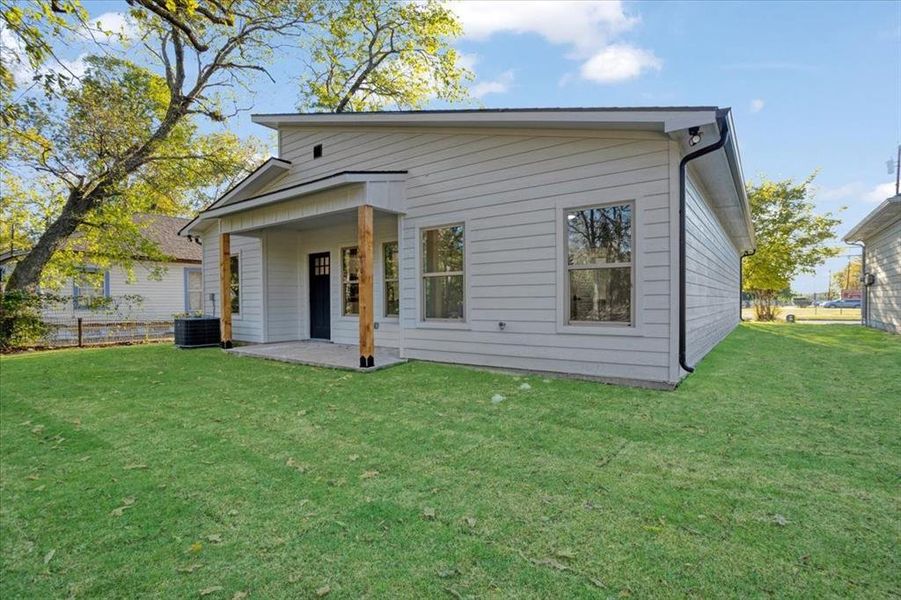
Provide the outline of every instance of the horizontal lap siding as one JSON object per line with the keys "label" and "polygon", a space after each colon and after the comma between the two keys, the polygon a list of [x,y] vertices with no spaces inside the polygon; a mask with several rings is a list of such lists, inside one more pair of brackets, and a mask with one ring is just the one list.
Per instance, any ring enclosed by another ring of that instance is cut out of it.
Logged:
{"label": "horizontal lap siding", "polygon": [[267,335],[266,342],[272,342],[296,340],[300,338],[300,304],[299,300],[300,276],[298,257],[298,236],[296,232],[286,231],[268,231],[264,234],[266,279],[266,298],[267,316],[266,321]]}
{"label": "horizontal lap siding", "polygon": [[[240,303],[240,315],[233,315],[233,337],[235,341],[262,342],[264,338],[263,325],[263,296],[262,247],[261,240],[255,237],[232,235],[230,239],[230,249],[233,254],[239,254],[241,274],[240,279],[241,292]],[[210,231],[202,235],[203,247],[204,311],[205,315],[220,316],[219,239],[218,233]],[[215,300],[210,299],[210,293],[215,294]]]}
{"label": "horizontal lap siding", "polygon": [[[670,291],[669,146],[666,137],[648,132],[558,132],[518,130],[384,129],[284,128],[279,138],[284,158],[293,161],[292,171],[268,189],[274,189],[346,170],[407,170],[407,205],[401,247],[401,300],[404,319],[404,354],[408,357],[459,363],[662,381],[669,380]],[[648,239],[635,240],[640,253],[635,281],[643,298],[635,304],[644,335],[558,334],[556,271],[564,266],[557,263],[556,207],[638,197],[636,210]],[[416,247],[420,227],[462,221],[466,224],[468,317],[463,330],[435,327],[417,322],[419,272]],[[323,157],[312,160],[312,147],[322,142]],[[333,322],[333,330],[340,339],[350,335]],[[504,331],[498,331],[498,320],[508,323]],[[333,290],[333,300],[339,299],[339,289]]]}
{"label": "horizontal lap siding", "polygon": [[874,284],[868,289],[869,311],[869,324],[874,327],[901,334],[901,220],[896,222],[869,239],[865,240],[866,249],[867,271],[874,274],[875,278]]}
{"label": "horizontal lap siding", "polygon": [[686,292],[686,356],[690,364],[695,364],[732,330],[739,323],[739,255],[713,210],[701,191],[689,177],[686,187],[686,263],[685,270]]}
{"label": "horizontal lap siding", "polygon": [[[185,277],[184,268],[197,268],[201,265],[172,263],[137,263],[133,270],[133,277],[130,281],[127,274],[122,268],[114,268],[110,270],[110,294],[114,297],[125,295],[136,295],[141,297],[140,305],[135,310],[143,319],[158,320],[172,320],[175,314],[186,312],[184,291]],[[153,271],[156,266],[160,272]]]}

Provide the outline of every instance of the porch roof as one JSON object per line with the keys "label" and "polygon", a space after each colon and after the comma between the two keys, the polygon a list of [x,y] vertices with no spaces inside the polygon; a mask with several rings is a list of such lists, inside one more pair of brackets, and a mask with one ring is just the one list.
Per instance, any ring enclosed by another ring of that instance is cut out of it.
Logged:
{"label": "porch roof", "polygon": [[[405,182],[407,171],[403,170],[391,171],[342,171],[261,194],[222,204],[218,201],[200,213],[180,231],[180,235],[189,235],[204,227],[212,220],[256,210],[269,205],[300,199],[315,194],[348,186],[365,186],[363,193],[359,195],[360,202],[350,202],[354,204],[367,203],[381,209],[393,212],[402,212],[402,206],[396,196],[384,191],[385,184],[396,184]],[[308,211],[303,216],[314,216],[335,211],[329,209]],[[337,210],[343,210],[349,207],[341,205]]]}

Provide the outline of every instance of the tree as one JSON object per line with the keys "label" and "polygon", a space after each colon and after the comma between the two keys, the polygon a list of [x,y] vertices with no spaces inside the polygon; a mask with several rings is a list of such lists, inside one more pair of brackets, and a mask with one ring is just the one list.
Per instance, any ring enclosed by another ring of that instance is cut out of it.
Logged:
{"label": "tree", "polygon": [[380,110],[390,105],[408,109],[420,109],[433,98],[449,101],[458,101],[468,97],[463,83],[472,78],[472,73],[459,65],[459,54],[447,42],[463,32],[456,16],[437,0],[421,2],[397,2],[393,0],[349,0],[345,2],[331,4],[328,16],[322,23],[322,33],[312,36],[309,50],[311,60],[306,73],[301,75],[299,109],[341,112],[352,111]]}
{"label": "tree", "polygon": [[815,214],[810,189],[815,173],[798,183],[789,179],[778,181],[763,180],[758,183],[749,183],[747,189],[757,241],[757,252],[743,260],[743,288],[754,295],[756,319],[766,321],[774,320],[777,315],[776,301],[779,291],[789,287],[793,278],[804,273],[811,273],[828,258],[837,255],[841,250],[826,243],[835,237],[835,227],[841,222],[829,213],[822,215]]}
{"label": "tree", "polygon": [[859,288],[862,268],[862,262],[860,257],[852,257],[844,268],[837,272],[832,274],[832,285],[840,294],[844,290],[853,290]]}
{"label": "tree", "polygon": [[[270,57],[273,37],[300,36],[313,18],[312,4],[287,0],[253,1],[133,0],[131,15],[139,25],[143,66],[118,57],[91,57],[86,75],[76,82],[63,78],[44,85],[44,97],[32,97],[11,107],[5,94],[3,111],[5,136],[2,152],[7,173],[25,170],[53,181],[46,191],[59,199],[53,216],[9,279],[7,289],[34,289],[50,260],[63,250],[75,231],[109,241],[115,228],[127,229],[136,202],[143,202],[163,213],[185,208],[180,196],[188,189],[218,183],[246,165],[236,166],[245,151],[230,134],[199,136],[196,121],[201,116],[221,123],[239,107],[227,114],[222,91],[248,85],[250,75],[266,72],[264,62]],[[52,11],[59,3],[38,1],[33,4],[38,10],[20,15],[19,28],[49,47],[58,27],[37,15],[44,9]],[[76,1],[66,6],[77,13]]]}

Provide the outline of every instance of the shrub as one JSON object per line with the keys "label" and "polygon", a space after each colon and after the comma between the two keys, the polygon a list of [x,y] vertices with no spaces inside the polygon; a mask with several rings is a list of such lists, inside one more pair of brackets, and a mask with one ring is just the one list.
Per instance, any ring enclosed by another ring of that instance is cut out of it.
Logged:
{"label": "shrub", "polygon": [[49,331],[49,326],[42,320],[41,309],[45,299],[40,295],[21,290],[14,290],[2,293],[0,297],[0,350],[7,351],[12,349],[28,347],[39,344]]}

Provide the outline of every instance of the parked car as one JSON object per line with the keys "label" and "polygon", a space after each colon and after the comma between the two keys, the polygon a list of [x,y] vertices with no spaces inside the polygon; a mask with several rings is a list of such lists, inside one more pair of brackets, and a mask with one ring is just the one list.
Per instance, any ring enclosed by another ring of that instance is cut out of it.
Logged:
{"label": "parked car", "polygon": [[822,303],[822,308],[861,308],[861,300],[833,300]]}

